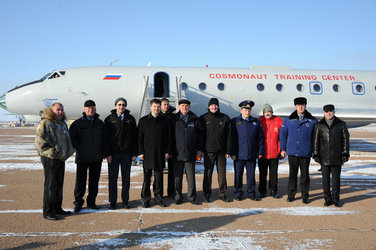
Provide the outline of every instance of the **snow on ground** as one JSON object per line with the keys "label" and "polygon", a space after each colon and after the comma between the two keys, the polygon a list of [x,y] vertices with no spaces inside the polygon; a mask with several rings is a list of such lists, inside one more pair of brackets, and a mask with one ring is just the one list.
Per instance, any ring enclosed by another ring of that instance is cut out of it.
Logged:
{"label": "snow on ground", "polygon": [[[255,214],[266,213],[278,213],[283,215],[296,216],[307,216],[346,215],[358,213],[358,211],[348,211],[343,208],[329,207],[317,207],[299,206],[294,207],[265,208],[249,208],[245,209],[239,208],[224,208],[218,207],[195,209],[176,209],[172,208],[170,209],[148,208],[124,209],[113,210],[103,209],[97,210],[86,208],[78,212],[82,214],[97,213],[123,213],[150,214],[188,214],[193,213],[197,214],[201,213],[206,214],[206,213],[213,214],[232,214],[240,216],[246,216]],[[42,209],[30,209],[28,210],[0,210],[0,214],[9,214],[38,213],[42,213]]]}

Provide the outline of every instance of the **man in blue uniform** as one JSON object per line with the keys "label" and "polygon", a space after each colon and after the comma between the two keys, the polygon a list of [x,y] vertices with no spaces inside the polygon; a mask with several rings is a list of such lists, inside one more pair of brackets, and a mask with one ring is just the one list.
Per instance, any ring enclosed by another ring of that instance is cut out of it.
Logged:
{"label": "man in blue uniform", "polygon": [[243,177],[244,167],[246,168],[247,182],[247,193],[250,200],[259,201],[262,199],[255,193],[256,182],[255,181],[255,176],[256,158],[260,159],[263,155],[264,151],[264,137],[260,122],[258,119],[251,116],[251,110],[254,105],[253,101],[248,100],[240,103],[238,107],[241,107],[241,115],[232,119],[231,122],[232,131],[231,133],[232,137],[231,146],[231,157],[234,161],[235,175],[234,187],[235,185],[235,200],[241,201],[243,192],[242,188],[243,184]]}
{"label": "man in blue uniform", "polygon": [[287,200],[289,202],[293,202],[297,191],[297,176],[299,168],[301,172],[300,183],[301,187],[302,201],[304,204],[308,204],[310,180],[309,175],[309,167],[311,156],[311,148],[312,132],[315,125],[318,122],[316,118],[311,115],[306,109],[307,99],[303,97],[294,98],[294,104],[296,109],[289,117],[285,119],[280,130],[280,139],[281,155],[284,159],[288,154],[289,168],[288,195]]}

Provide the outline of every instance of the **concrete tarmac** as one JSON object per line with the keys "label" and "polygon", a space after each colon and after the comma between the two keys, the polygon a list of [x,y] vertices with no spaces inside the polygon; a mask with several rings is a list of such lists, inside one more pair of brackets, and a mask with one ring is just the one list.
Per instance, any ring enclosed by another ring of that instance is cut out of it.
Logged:
{"label": "concrete tarmac", "polygon": [[[295,202],[286,203],[286,195],[288,176],[288,166],[286,161],[282,161],[279,168],[279,192],[284,198],[276,199],[269,196],[258,202],[247,199],[240,201],[234,201],[233,186],[234,177],[231,162],[229,160],[227,179],[228,186],[227,195],[233,202],[226,203],[218,199],[217,175],[213,175],[213,194],[211,203],[203,203],[202,181],[203,177],[203,167],[198,164],[196,177],[198,198],[200,205],[193,205],[185,199],[183,204],[177,205],[167,196],[164,201],[170,206],[163,208],[153,204],[151,208],[142,208],[140,197],[143,176],[141,166],[132,167],[130,199],[131,209],[108,210],[108,186],[107,163],[103,161],[97,201],[100,209],[96,210],[85,208],[78,213],[60,217],[59,221],[50,221],[42,218],[42,202],[44,177],[42,165],[34,147],[35,128],[0,128],[0,249],[25,249],[29,248],[52,249],[121,249],[125,248],[142,249],[156,248],[161,249],[322,249],[376,249],[376,125],[370,125],[363,128],[351,129],[351,160],[343,166],[341,181],[341,196],[344,206],[340,208],[332,206],[324,207],[321,173],[316,170],[320,167],[312,161],[311,170],[310,204],[302,204],[299,186]],[[73,211],[73,192],[75,180],[75,168],[74,159],[72,156],[67,162],[64,186],[63,209]],[[121,179],[119,178],[118,187],[120,200]],[[184,178],[183,193],[186,193],[186,182]],[[165,178],[165,195],[167,188],[167,172]],[[258,173],[255,178],[258,184]]]}

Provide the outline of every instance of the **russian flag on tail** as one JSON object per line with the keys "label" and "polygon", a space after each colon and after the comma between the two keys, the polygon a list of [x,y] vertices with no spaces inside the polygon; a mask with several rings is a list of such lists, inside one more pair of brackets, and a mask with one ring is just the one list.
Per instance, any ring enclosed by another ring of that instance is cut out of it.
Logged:
{"label": "russian flag on tail", "polygon": [[110,74],[106,75],[103,79],[104,80],[119,80],[122,76],[122,74]]}

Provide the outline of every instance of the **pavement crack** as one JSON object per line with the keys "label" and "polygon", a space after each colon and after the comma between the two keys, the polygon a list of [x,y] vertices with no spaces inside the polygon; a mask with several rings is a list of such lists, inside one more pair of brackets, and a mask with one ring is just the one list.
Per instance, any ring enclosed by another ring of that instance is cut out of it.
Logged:
{"label": "pavement crack", "polygon": [[139,215],[137,219],[139,223],[138,224],[138,229],[137,227],[138,231],[142,231],[141,230],[143,227],[144,221],[143,223],[142,214],[143,213],[139,213]]}

